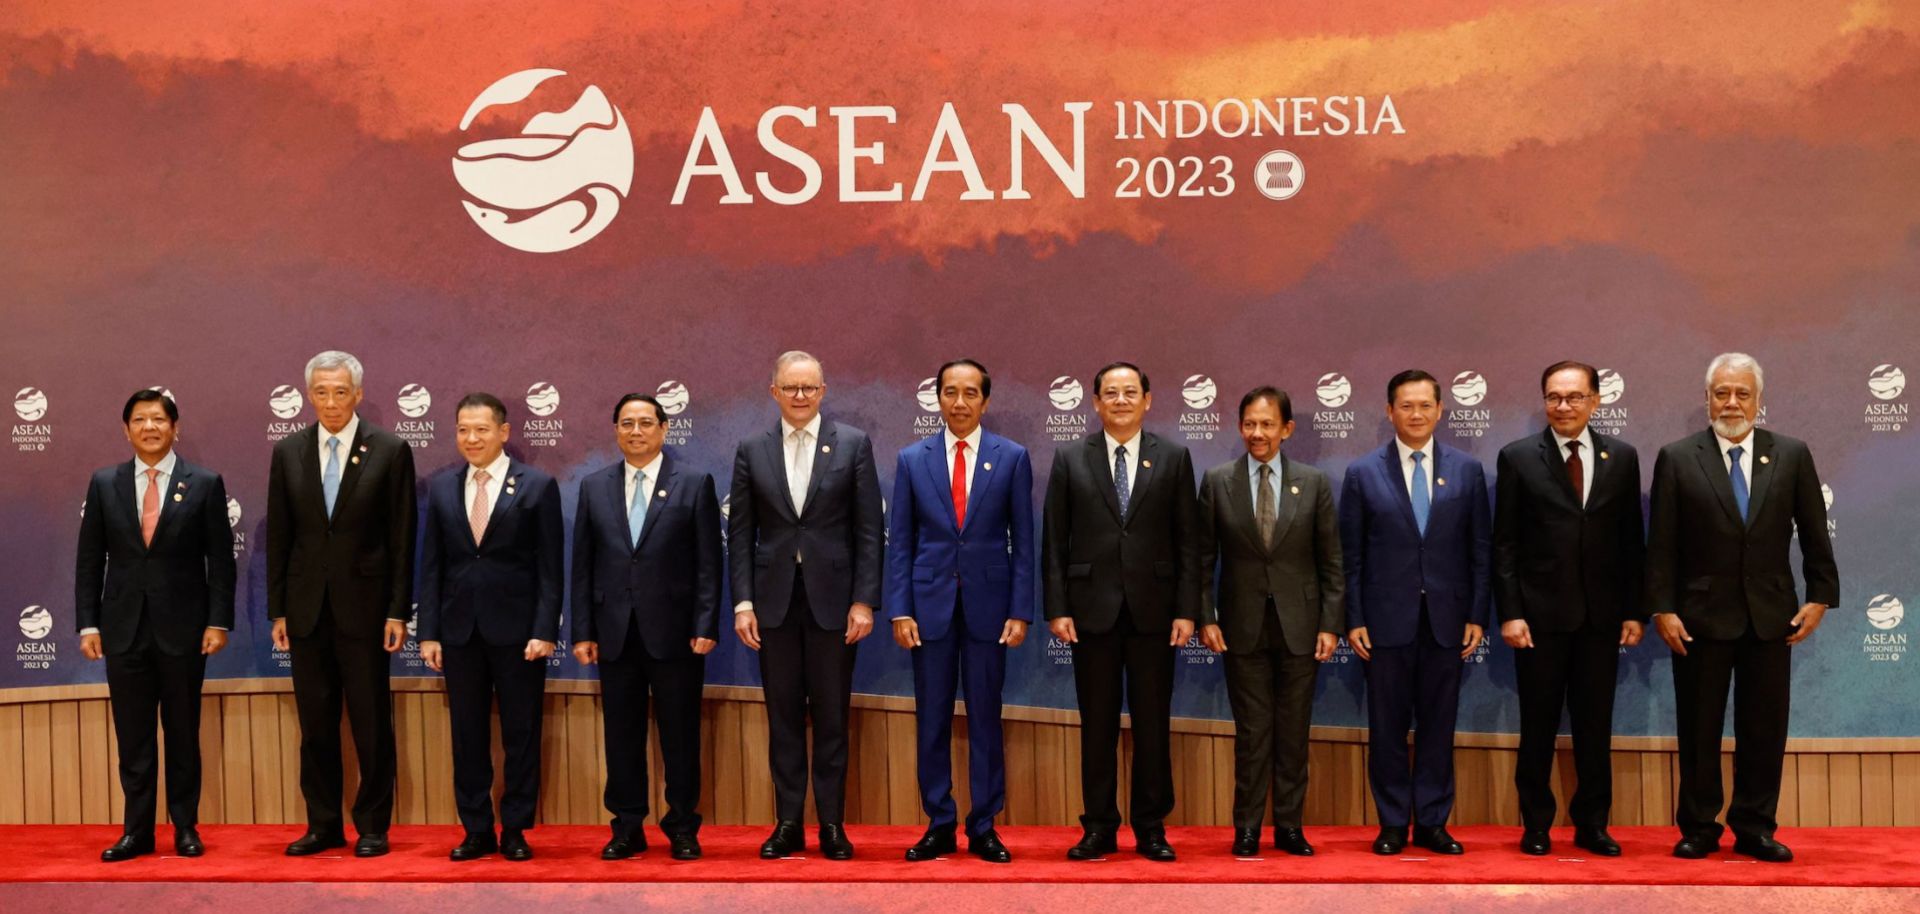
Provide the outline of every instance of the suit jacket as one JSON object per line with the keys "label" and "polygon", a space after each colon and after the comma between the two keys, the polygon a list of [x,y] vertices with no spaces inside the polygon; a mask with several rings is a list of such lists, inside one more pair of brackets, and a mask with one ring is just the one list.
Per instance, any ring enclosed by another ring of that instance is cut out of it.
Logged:
{"label": "suit jacket", "polygon": [[1250,653],[1258,642],[1270,597],[1288,650],[1295,655],[1312,654],[1319,631],[1342,635],[1344,579],[1337,521],[1330,483],[1319,469],[1281,455],[1281,476],[1273,481],[1279,495],[1276,529],[1271,548],[1265,546],[1255,520],[1254,499],[1247,454],[1208,470],[1200,484],[1198,529],[1201,577],[1202,624],[1220,624],[1230,653]]}
{"label": "suit jacket", "polygon": [[964,594],[965,634],[974,641],[997,642],[1007,619],[1034,621],[1035,549],[1031,465],[1026,449],[1010,440],[982,430],[972,486],[967,491],[965,528],[957,527],[944,432],[903,448],[898,454],[889,522],[886,604],[891,617],[915,617],[923,640],[941,640],[950,632],[956,596]]}
{"label": "suit jacket", "polygon": [[416,595],[419,640],[464,645],[477,633],[485,644],[499,647],[524,645],[530,639],[557,642],[564,588],[564,529],[559,488],[553,477],[520,461],[511,459],[480,542],[474,543],[465,489],[469,466],[463,460],[429,480]]}
{"label": "suit jacket", "polygon": [[1651,495],[1651,517],[1646,576],[1645,608],[1649,614],[1676,612],[1692,636],[1727,641],[1742,636],[1749,624],[1761,640],[1784,639],[1799,605],[1788,552],[1797,527],[1807,601],[1836,606],[1840,596],[1838,572],[1827,531],[1825,503],[1811,453],[1802,441],[1756,428],[1747,440],[1753,451],[1748,520],[1742,524],[1725,464],[1711,429],[1662,447],[1656,460]]}
{"label": "suit jacket", "polygon": [[405,442],[361,417],[354,440],[346,446],[335,508],[330,518],[324,501],[317,422],[277,443],[272,452],[268,488],[267,589],[269,619],[286,619],[290,633],[303,637],[313,631],[325,600],[343,632],[374,638],[388,620],[406,621],[410,616],[417,509],[412,448]]}
{"label": "suit jacket", "polygon": [[143,541],[132,460],[100,469],[91,477],[80,529],[76,561],[76,628],[99,628],[105,652],[119,654],[132,648],[143,613],[153,641],[165,655],[198,655],[206,627],[233,628],[236,569],[224,485],[221,475],[178,458],[167,491],[161,494],[161,511],[151,546]]}
{"label": "suit jacket", "polygon": [[1471,455],[1435,440],[1428,530],[1423,537],[1416,522],[1396,442],[1390,439],[1384,446],[1352,463],[1346,471],[1339,511],[1345,569],[1348,629],[1365,627],[1374,646],[1401,647],[1414,642],[1423,593],[1433,636],[1442,645],[1459,645],[1466,623],[1488,626],[1491,615],[1491,520],[1484,469]]}
{"label": "suit jacket", "polygon": [[1532,630],[1567,633],[1581,629],[1616,632],[1622,620],[1637,620],[1645,550],[1638,453],[1625,442],[1589,429],[1594,452],[1581,458],[1590,486],[1584,507],[1568,478],[1563,451],[1550,428],[1509,444],[1498,454],[1494,512],[1494,593],[1500,621],[1526,620]]}
{"label": "suit jacket", "polygon": [[878,609],[883,598],[884,522],[878,478],[870,440],[860,429],[822,418],[804,509],[796,512],[789,490],[783,441],[785,422],[777,421],[767,432],[743,440],[737,448],[729,497],[728,538],[732,590],[735,602],[750,600],[761,624],[776,628],[785,622],[796,572],[800,575],[816,623],[828,631],[844,631],[849,607],[856,601]]}
{"label": "suit jacket", "polygon": [[638,545],[634,546],[628,526],[627,463],[623,461],[588,475],[581,481],[574,522],[571,635],[574,642],[598,642],[602,660],[618,661],[634,625],[648,656],[662,661],[692,656],[692,638],[718,639],[721,593],[721,534],[719,508],[712,475],[682,465],[673,454],[664,454],[657,480],[648,480],[652,489]]}
{"label": "suit jacket", "polygon": [[1138,478],[1131,481],[1129,505],[1123,523],[1102,430],[1080,442],[1056,449],[1047,485],[1043,525],[1047,619],[1073,616],[1077,629],[1097,635],[1114,629],[1124,605],[1137,632],[1168,630],[1175,618],[1198,621],[1200,596],[1198,515],[1191,458],[1186,448],[1146,431],[1138,434]]}

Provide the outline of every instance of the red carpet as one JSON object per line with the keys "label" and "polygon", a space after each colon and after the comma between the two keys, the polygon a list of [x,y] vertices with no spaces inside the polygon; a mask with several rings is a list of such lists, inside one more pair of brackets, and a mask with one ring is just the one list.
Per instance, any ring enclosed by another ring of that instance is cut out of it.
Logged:
{"label": "red carpet", "polygon": [[[764,827],[708,827],[700,835],[707,854],[700,862],[672,862],[657,832],[649,831],[650,851],[629,861],[603,862],[597,856],[605,829],[581,826],[539,828],[529,834],[538,858],[528,863],[510,863],[495,857],[455,865],[444,856],[460,835],[455,827],[403,825],[392,830],[393,853],[365,861],[347,854],[293,860],[281,853],[298,829],[281,826],[208,826],[201,829],[209,854],[196,860],[157,855],[111,865],[98,862],[97,853],[119,835],[113,826],[0,826],[0,842],[17,851],[0,860],[0,882],[542,882],[1083,883],[1356,883],[1920,887],[1912,850],[1920,829],[1848,828],[1789,830],[1779,835],[1798,855],[1793,864],[1763,864],[1723,851],[1703,861],[1683,861],[1668,854],[1675,833],[1669,828],[1614,828],[1626,854],[1618,859],[1588,858],[1572,846],[1566,830],[1556,830],[1556,855],[1528,858],[1516,849],[1517,828],[1488,826],[1454,829],[1468,853],[1453,859],[1410,854],[1386,859],[1369,853],[1373,828],[1315,828],[1308,831],[1321,853],[1305,860],[1274,852],[1261,859],[1238,860],[1227,854],[1227,828],[1170,828],[1180,862],[1156,865],[1132,855],[1123,836],[1121,853],[1105,861],[1075,863],[1063,857],[1079,833],[1076,828],[1007,828],[1002,833],[1017,860],[1000,867],[964,855],[919,865],[903,862],[900,853],[920,835],[919,827],[857,826],[848,829],[860,855],[854,862],[828,862],[809,850],[803,857],[771,862],[756,858]],[[162,827],[158,844],[170,852],[170,832]]]}

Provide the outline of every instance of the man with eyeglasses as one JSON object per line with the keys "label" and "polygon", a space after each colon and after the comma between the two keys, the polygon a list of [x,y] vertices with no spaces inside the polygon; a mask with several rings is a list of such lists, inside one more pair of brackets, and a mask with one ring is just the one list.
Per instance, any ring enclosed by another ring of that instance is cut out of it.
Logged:
{"label": "man with eyeglasses", "polygon": [[1569,715],[1578,785],[1569,804],[1576,845],[1596,855],[1619,856],[1621,847],[1606,833],[1612,796],[1611,739],[1619,650],[1640,643],[1639,585],[1645,554],[1638,457],[1631,445],[1591,429],[1588,422],[1598,401],[1598,370],[1581,362],[1562,361],[1548,367],[1541,377],[1547,429],[1509,444],[1498,454],[1494,524],[1494,594],[1504,643],[1514,649],[1521,729],[1515,781],[1523,825],[1520,850],[1534,856],[1549,854],[1557,804],[1550,783],[1562,707]]}
{"label": "man with eyeglasses", "polygon": [[662,451],[669,421],[656,397],[630,392],[616,403],[612,421],[623,460],[582,479],[575,516],[571,591],[573,655],[582,664],[600,667],[607,780],[603,801],[613,816],[611,837],[601,851],[602,860],[622,860],[647,849],[642,826],[649,813],[648,699],[651,692],[664,765],[666,812],[659,821],[674,860],[699,859],[700,717],[705,658],[717,644],[721,588],[720,517],[713,477]]}
{"label": "man with eyeglasses", "polygon": [[777,357],[769,390],[782,415],[773,428],[739,443],[729,495],[728,540],[735,632],[745,645],[758,652],[768,717],[769,761],[776,794],[776,826],[759,852],[764,860],[788,856],[805,848],[802,823],[809,770],[807,723],[813,721],[811,764],[820,849],[829,860],[847,860],[855,854],[843,826],[852,674],[857,642],[871,632],[883,585],[883,512],[871,442],[864,431],[820,416],[826,385],[820,360],[796,349]]}
{"label": "man with eyeglasses", "polygon": [[1177,648],[1191,639],[1199,613],[1199,540],[1196,492],[1190,453],[1182,446],[1141,429],[1152,400],[1147,375],[1132,363],[1115,362],[1098,371],[1093,383],[1102,430],[1079,443],[1056,449],[1047,484],[1042,537],[1046,587],[1045,612],[1052,635],[1071,646],[1077,700],[1081,713],[1082,839],[1067,852],[1070,860],[1095,860],[1117,851],[1116,833],[1122,821],[1116,798],[1122,696],[1132,717],[1133,755],[1129,815],[1137,853],[1159,863],[1177,859],[1162,825],[1175,803],[1170,750],[1170,709]]}
{"label": "man with eyeglasses", "polygon": [[[1704,399],[1711,427],[1661,448],[1652,479],[1645,601],[1660,638],[1672,649],[1679,761],[1676,858],[1699,859],[1717,850],[1723,829],[1717,819],[1724,803],[1735,852],[1767,862],[1791,862],[1793,852],[1773,838],[1789,719],[1792,648],[1810,636],[1840,595],[1838,572],[1827,531],[1825,502],[1811,452],[1804,442],[1755,427],[1765,377],[1758,361],[1745,353],[1723,353],[1709,362]],[[1734,778],[1730,803],[1724,800],[1719,754],[1729,690],[1734,692]],[[1790,551],[1798,539],[1806,599],[1796,598]]]}

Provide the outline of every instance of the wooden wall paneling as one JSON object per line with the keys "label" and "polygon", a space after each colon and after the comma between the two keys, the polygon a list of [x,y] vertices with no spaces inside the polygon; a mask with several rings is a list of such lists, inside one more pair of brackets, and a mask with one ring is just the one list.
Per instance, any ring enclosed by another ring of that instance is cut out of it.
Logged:
{"label": "wooden wall paneling", "polygon": [[568,822],[570,787],[568,764],[566,703],[572,696],[548,692],[543,701],[543,726],[541,738],[541,751],[543,778],[539,807],[539,820],[548,824],[564,824]]}
{"label": "wooden wall paneling", "polygon": [[[743,823],[745,819],[743,770],[744,748],[748,739],[742,732],[742,702],[721,700],[706,702],[707,710],[703,710],[703,725],[710,719],[711,743],[713,747],[711,772],[712,802],[708,807],[713,823],[730,825]],[[859,754],[857,746],[851,754]]]}
{"label": "wooden wall paneling", "polygon": [[889,742],[888,762],[889,812],[887,822],[898,825],[907,825],[925,823],[919,796],[917,769],[917,728],[914,714],[910,711],[883,711],[886,718]]}
{"label": "wooden wall paneling", "polygon": [[567,822],[575,823],[596,821],[604,810],[603,795],[604,783],[600,775],[603,759],[603,736],[600,710],[593,695],[568,695],[566,702],[567,767],[569,786]]}
{"label": "wooden wall paneling", "polygon": [[1327,788],[1331,788],[1330,821],[1356,825],[1365,821],[1368,803],[1364,762],[1364,747],[1357,743],[1331,743],[1329,770],[1323,769],[1310,775],[1308,796]]}
{"label": "wooden wall paneling", "polygon": [[1920,826],[1920,751],[1894,754],[1891,761],[1892,775],[1892,824],[1899,827]]}
{"label": "wooden wall paneling", "polygon": [[110,814],[110,784],[115,780],[114,761],[110,748],[111,716],[104,698],[79,701],[80,771],[83,786],[81,820],[88,824],[105,824],[115,821]]}
{"label": "wooden wall paneling", "polygon": [[274,696],[266,693],[237,697],[237,701],[244,701],[252,743],[249,749],[248,770],[253,792],[254,822],[260,824],[280,824],[286,821],[279,771],[280,765],[279,751],[280,747],[278,709]]}
{"label": "wooden wall paneling", "polygon": [[1674,807],[1671,801],[1671,784],[1669,754],[1661,752],[1638,752],[1642,810],[1640,825],[1672,824]]}
{"label": "wooden wall paneling", "polygon": [[[1175,826],[1199,823],[1193,818],[1194,805],[1197,801],[1187,782],[1187,772],[1189,765],[1188,741],[1192,738],[1186,734],[1175,732],[1170,735],[1169,748],[1171,780],[1174,788],[1174,807],[1165,821],[1166,825]],[[1127,810],[1123,809],[1123,818],[1127,816]]]}
{"label": "wooden wall paneling", "polygon": [[[1517,751],[1502,749],[1488,750],[1487,786],[1488,800],[1488,818],[1482,821],[1500,825],[1519,826],[1521,822],[1515,777],[1518,755]],[[1565,801],[1558,804],[1561,809],[1566,807]]]}
{"label": "wooden wall paneling", "polygon": [[[769,756],[766,706],[759,702],[741,702],[741,746],[745,749],[742,764],[743,824],[770,825],[775,821],[775,803],[768,760]],[[884,731],[876,727],[870,736],[881,739],[880,765],[885,765]],[[868,770],[868,777],[874,777],[873,770]]]}
{"label": "wooden wall paneling", "polygon": [[1781,789],[1776,809],[1776,820],[1782,827],[1799,827],[1798,782],[1798,759],[1796,753],[1787,753],[1783,759]]}
{"label": "wooden wall paneling", "polygon": [[81,782],[78,701],[59,701],[50,708],[49,727],[50,753],[52,769],[51,789],[55,824],[78,824],[81,820]]}
{"label": "wooden wall paneling", "polygon": [[[203,694],[199,736],[201,748],[202,786],[199,812],[201,824],[220,824],[244,821],[229,818],[226,800],[226,760],[222,739],[225,732],[223,699],[220,695]],[[164,818],[166,806],[164,785],[158,793],[157,805]],[[158,734],[161,758],[164,759],[164,728]]]}
{"label": "wooden wall paneling", "polygon": [[[246,696],[221,697],[220,752],[222,760],[224,820],[228,822],[256,822],[253,800],[251,717]],[[203,722],[202,736],[208,732]]]}
{"label": "wooden wall paneling", "polygon": [[28,783],[27,744],[25,737],[23,718],[28,706],[22,705],[0,706],[0,824],[18,824],[33,821],[29,816],[26,787]]}
{"label": "wooden wall paneling", "polygon": [[419,722],[421,729],[421,778],[425,800],[426,824],[445,824],[457,821],[454,804],[451,772],[452,760],[450,714],[444,692],[421,693]]}
{"label": "wooden wall paneling", "polygon": [[1803,752],[1798,758],[1800,827],[1827,827],[1831,822],[1829,808],[1830,795],[1828,778],[1829,772],[1827,755]]}
{"label": "wooden wall paneling", "polygon": [[1859,826],[1862,820],[1861,757],[1859,753],[1836,753],[1828,755],[1829,773],[1829,824],[1833,826]]}
{"label": "wooden wall paneling", "polygon": [[1213,740],[1214,750],[1214,769],[1212,777],[1216,818],[1221,825],[1233,825],[1233,809],[1234,767],[1233,754],[1234,742],[1232,737],[1214,736]]}
{"label": "wooden wall paneling", "polygon": [[404,824],[422,824],[427,821],[426,778],[426,742],[422,719],[424,713],[422,705],[423,693],[401,692],[393,695],[393,721],[397,744],[395,821]]}
{"label": "wooden wall paneling", "polygon": [[[1309,758],[1308,789],[1305,797],[1303,811],[1303,823],[1310,825],[1327,825],[1337,822],[1335,793],[1322,788],[1335,784],[1340,778],[1339,757],[1335,744],[1319,741],[1309,742],[1308,754]],[[1273,798],[1269,796],[1269,811]]]}
{"label": "wooden wall paneling", "polygon": [[1041,755],[1043,740],[1038,731],[1055,725],[1023,721],[1004,721],[1004,741],[1007,746],[1006,779],[1008,802],[1007,814],[1001,818],[1009,825],[1024,825],[1039,824],[1039,807],[1036,786],[1039,781],[1035,772],[1042,763]]}
{"label": "wooden wall paneling", "polygon": [[1609,817],[1610,824],[1622,826],[1636,826],[1642,824],[1643,816],[1639,762],[1636,753],[1615,751],[1611,756],[1612,790],[1612,801]]}
{"label": "wooden wall paneling", "polygon": [[1861,815],[1859,824],[1866,826],[1891,826],[1893,822],[1893,782],[1892,755],[1887,753],[1867,753],[1860,756],[1860,772],[1859,781]]}
{"label": "wooden wall paneling", "polygon": [[1490,807],[1487,793],[1488,771],[1487,749],[1455,749],[1455,771],[1456,797],[1451,820],[1455,824],[1470,822],[1486,822]]}

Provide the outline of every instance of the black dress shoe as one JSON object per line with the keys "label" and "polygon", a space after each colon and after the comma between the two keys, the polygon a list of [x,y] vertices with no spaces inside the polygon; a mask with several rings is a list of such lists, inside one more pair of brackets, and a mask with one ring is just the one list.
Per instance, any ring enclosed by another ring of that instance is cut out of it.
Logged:
{"label": "black dress shoe", "polygon": [[1681,838],[1674,847],[1672,853],[1676,857],[1686,859],[1702,859],[1719,849],[1718,840],[1702,836],[1688,835]]}
{"label": "black dress shoe", "polygon": [[1292,827],[1274,826],[1274,847],[1294,856],[1314,856],[1315,850],[1305,837],[1301,827]]}
{"label": "black dress shoe", "polygon": [[1372,846],[1372,852],[1377,855],[1390,856],[1399,854],[1405,849],[1407,842],[1407,827],[1382,826]]}
{"label": "black dress shoe", "polygon": [[1154,862],[1172,862],[1176,860],[1175,852],[1168,842],[1163,828],[1153,828],[1136,832],[1136,853]]}
{"label": "black dress shoe", "polygon": [[1067,857],[1071,860],[1081,861],[1102,859],[1105,855],[1117,852],[1117,841],[1114,832],[1096,829],[1087,829],[1079,842],[1067,851]]}
{"label": "black dress shoe", "polygon": [[838,861],[851,860],[854,856],[854,847],[846,837],[844,826],[838,823],[822,823],[818,829],[818,838],[821,852],[826,859]]}
{"label": "black dress shoe", "polygon": [[1549,854],[1553,848],[1549,831],[1545,829],[1525,829],[1520,839],[1519,848],[1525,854],[1533,856],[1543,856]]}
{"label": "black dress shoe", "polygon": [[917,842],[905,851],[904,859],[910,862],[921,862],[934,860],[941,856],[957,853],[957,845],[954,827],[937,828],[931,826]]}
{"label": "black dress shoe", "polygon": [[969,837],[968,848],[969,853],[987,862],[999,864],[1011,863],[1012,854],[999,838],[996,832],[991,829],[981,834]]}
{"label": "black dress shoe", "polygon": [[616,834],[604,845],[601,854],[601,859],[610,861],[628,859],[637,854],[645,851],[647,847],[643,833],[636,831],[630,834]]}
{"label": "black dress shoe", "polygon": [[1247,828],[1235,827],[1230,851],[1231,855],[1237,857],[1258,857],[1260,850],[1260,831],[1259,827]]}
{"label": "black dress shoe", "polygon": [[286,855],[295,857],[315,855],[330,850],[345,847],[346,843],[343,835],[309,832],[288,845],[285,851]]}
{"label": "black dress shoe", "polygon": [[772,833],[760,848],[760,858],[765,859],[777,859],[785,857],[804,849],[804,831],[801,822],[793,820],[782,820],[777,823]]}
{"label": "black dress shoe", "polygon": [[675,860],[688,861],[700,859],[702,855],[702,849],[694,833],[689,832],[669,835],[671,857]]}
{"label": "black dress shoe", "polygon": [[387,837],[383,834],[361,834],[355,842],[353,853],[357,858],[369,858],[387,855],[390,849]]}
{"label": "black dress shoe", "polygon": [[1764,862],[1785,863],[1793,861],[1793,854],[1788,847],[1767,836],[1738,837],[1733,845],[1733,852],[1752,857]]}
{"label": "black dress shoe", "polygon": [[499,847],[501,855],[506,861],[523,862],[533,859],[534,854],[532,849],[525,839],[524,832],[517,830],[503,830],[500,838]]}
{"label": "black dress shoe", "polygon": [[1413,844],[1439,854],[1448,855],[1464,854],[1464,848],[1446,830],[1444,826],[1435,826],[1431,827],[1415,827],[1413,837]]}
{"label": "black dress shoe", "polygon": [[180,857],[195,858],[202,856],[205,850],[202,840],[193,826],[175,826],[174,844],[176,852]]}
{"label": "black dress shoe", "polygon": [[155,848],[152,835],[140,836],[124,834],[117,842],[101,852],[100,858],[104,862],[119,862],[132,859],[136,857],[153,853]]}
{"label": "black dress shoe", "polygon": [[1620,845],[1610,836],[1604,827],[1598,828],[1578,828],[1575,833],[1574,840],[1575,845],[1599,856],[1618,857],[1622,853]]}
{"label": "black dress shoe", "polygon": [[484,834],[468,833],[460,844],[449,852],[449,859],[456,862],[474,860],[496,852],[500,848],[494,836],[490,831]]}

